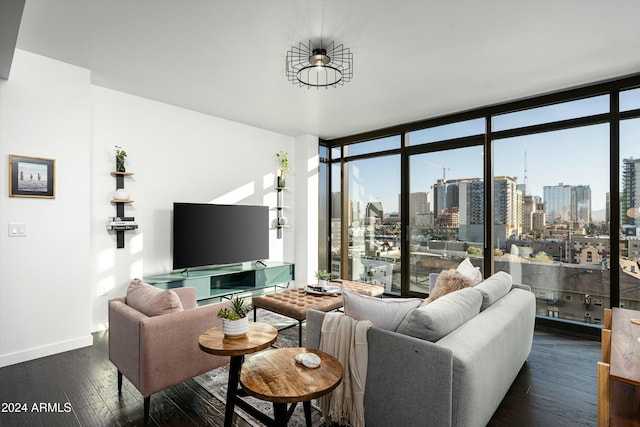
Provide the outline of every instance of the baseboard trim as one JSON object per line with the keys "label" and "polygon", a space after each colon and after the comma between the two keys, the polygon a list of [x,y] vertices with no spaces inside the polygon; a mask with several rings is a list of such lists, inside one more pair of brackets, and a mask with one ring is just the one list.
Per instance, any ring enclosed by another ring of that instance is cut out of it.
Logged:
{"label": "baseboard trim", "polygon": [[93,345],[93,336],[89,334],[89,335],[51,344],[49,345],[33,348],[22,351],[0,355],[0,368],[11,365],[24,362],[43,357]]}

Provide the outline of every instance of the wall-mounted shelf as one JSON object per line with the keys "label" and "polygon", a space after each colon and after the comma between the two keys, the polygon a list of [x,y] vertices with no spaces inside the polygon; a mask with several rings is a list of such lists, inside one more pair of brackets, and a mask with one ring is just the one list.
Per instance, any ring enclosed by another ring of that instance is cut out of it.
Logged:
{"label": "wall-mounted shelf", "polygon": [[[124,232],[130,230],[134,230],[138,227],[136,223],[135,225],[124,225],[108,226],[109,231],[110,230],[116,231],[117,239],[117,248],[124,248]],[[117,199],[110,201],[116,205],[116,216],[120,218],[124,218],[124,208],[125,204],[129,204],[134,202],[134,200],[126,199],[128,200]],[[124,189],[124,178],[128,176],[132,176],[133,172],[120,172],[114,171],[110,174],[116,177],[116,190],[120,189]]]}
{"label": "wall-mounted shelf", "polygon": [[[276,186],[277,196],[277,203],[274,208],[277,212],[276,224],[275,226],[277,230],[277,238],[282,238],[282,232],[283,228],[287,227],[287,224],[281,224],[282,220],[280,220],[284,217],[283,210],[289,208],[283,204],[283,194],[286,189],[281,186]],[[286,223],[286,217],[285,220]]]}

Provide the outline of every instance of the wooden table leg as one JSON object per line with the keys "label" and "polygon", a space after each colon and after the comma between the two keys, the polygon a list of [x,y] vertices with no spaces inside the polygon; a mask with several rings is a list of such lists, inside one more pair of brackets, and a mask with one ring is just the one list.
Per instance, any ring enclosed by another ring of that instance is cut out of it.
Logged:
{"label": "wooden table leg", "polygon": [[234,413],[234,410],[238,387],[241,366],[243,361],[243,356],[231,356],[230,361],[230,365],[227,394],[226,398],[225,413],[224,427],[231,427]]}

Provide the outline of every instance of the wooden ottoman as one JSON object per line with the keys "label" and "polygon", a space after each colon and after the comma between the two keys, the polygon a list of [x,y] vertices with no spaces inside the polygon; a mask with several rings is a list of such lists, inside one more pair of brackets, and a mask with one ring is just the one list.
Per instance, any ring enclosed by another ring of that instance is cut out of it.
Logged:
{"label": "wooden ottoman", "polygon": [[[298,321],[299,344],[302,348],[302,322],[306,319],[307,309],[314,309],[320,311],[327,312],[343,307],[343,301],[342,295],[317,295],[307,294],[304,288],[294,288],[252,298],[252,303],[254,310],[254,322],[257,318],[257,309],[260,308],[294,319]],[[341,284],[346,288],[350,290],[364,295],[375,296],[381,296],[385,289],[381,286],[373,285],[357,282],[343,280],[341,281],[331,281],[335,285]]]}

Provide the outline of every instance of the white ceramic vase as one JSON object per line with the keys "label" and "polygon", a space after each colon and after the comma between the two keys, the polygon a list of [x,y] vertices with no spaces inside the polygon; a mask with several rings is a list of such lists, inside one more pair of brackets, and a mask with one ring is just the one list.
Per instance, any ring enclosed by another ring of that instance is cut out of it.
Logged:
{"label": "white ceramic vase", "polygon": [[116,200],[129,200],[130,195],[129,194],[125,189],[117,189],[113,194],[113,199]]}
{"label": "white ceramic vase", "polygon": [[249,328],[249,321],[248,317],[244,317],[237,320],[233,320],[223,319],[223,332],[226,338],[240,338],[244,337]]}
{"label": "white ceramic vase", "polygon": [[328,281],[326,280],[321,280],[319,279],[318,281],[319,285],[323,290],[327,288],[328,286]]}

